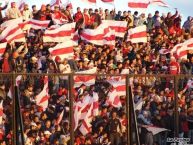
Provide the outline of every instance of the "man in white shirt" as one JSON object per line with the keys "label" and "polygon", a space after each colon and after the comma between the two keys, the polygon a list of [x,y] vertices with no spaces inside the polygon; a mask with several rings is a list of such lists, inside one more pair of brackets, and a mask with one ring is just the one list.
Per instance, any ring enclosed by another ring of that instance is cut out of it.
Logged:
{"label": "man in white shirt", "polygon": [[19,10],[16,6],[16,3],[14,2],[11,3],[11,8],[8,9],[6,15],[8,19],[16,19],[22,16]]}
{"label": "man in white shirt", "polygon": [[24,5],[24,10],[22,12],[22,16],[24,21],[26,21],[32,18],[32,13],[29,9],[27,4]]}

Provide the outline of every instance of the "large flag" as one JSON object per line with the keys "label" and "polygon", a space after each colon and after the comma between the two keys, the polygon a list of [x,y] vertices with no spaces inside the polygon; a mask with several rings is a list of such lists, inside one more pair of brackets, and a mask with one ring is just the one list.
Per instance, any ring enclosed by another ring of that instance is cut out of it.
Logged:
{"label": "large flag", "polygon": [[75,23],[68,23],[70,24],[65,24],[60,27],[53,29],[49,30],[49,29],[46,30],[43,37],[43,41],[46,42],[67,42],[65,41],[73,39],[74,35],[75,27]]}
{"label": "large flag", "polygon": [[124,37],[127,30],[127,22],[125,21],[121,21],[107,20],[103,20],[101,25],[109,26],[111,29],[115,31],[115,35],[116,37],[120,37],[123,38]]}
{"label": "large flag", "polygon": [[44,87],[42,91],[35,97],[36,103],[37,105],[43,108],[43,111],[45,111],[48,106],[48,99],[50,98],[48,92],[48,78],[49,77],[45,76],[44,81]]}
{"label": "large flag", "polygon": [[6,49],[7,43],[6,42],[4,43],[0,43],[0,59],[4,53]]}
{"label": "large flag", "polygon": [[83,84],[87,86],[94,85],[95,83],[96,76],[92,75],[94,76],[90,75],[77,75],[80,74],[95,74],[97,72],[97,68],[95,67],[93,68],[88,70],[76,72],[76,74],[74,78],[74,85],[75,89],[77,87],[79,87]]}
{"label": "large flag", "polygon": [[169,5],[165,2],[162,0],[150,0],[150,4],[154,4],[162,7],[169,7]]}
{"label": "large flag", "polygon": [[50,54],[52,55],[53,59],[57,56],[61,56],[59,57],[63,59],[65,58],[69,59],[74,57],[74,53],[73,46],[74,42],[71,40],[61,43],[58,44],[54,47],[49,49]]}
{"label": "large flag", "polygon": [[147,37],[146,26],[144,25],[140,26],[139,26],[128,30],[128,41],[131,41],[133,43],[140,43],[141,42],[146,43],[147,41]]}
{"label": "large flag", "polygon": [[150,1],[148,0],[129,0],[128,5],[128,7],[135,10],[136,11],[146,11],[146,10],[148,7],[150,3]]}
{"label": "large flag", "polygon": [[26,42],[24,33],[23,32],[19,26],[17,25],[11,25],[7,27],[2,31],[2,32],[0,36],[0,41],[5,41],[9,43],[14,42]]}

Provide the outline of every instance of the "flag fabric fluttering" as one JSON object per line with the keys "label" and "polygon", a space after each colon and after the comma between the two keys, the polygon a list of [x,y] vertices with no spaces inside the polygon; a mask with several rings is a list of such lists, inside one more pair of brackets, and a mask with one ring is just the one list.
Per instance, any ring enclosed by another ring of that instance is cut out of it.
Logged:
{"label": "flag fabric fluttering", "polygon": [[0,58],[2,58],[2,56],[4,53],[6,49],[7,43],[7,42],[3,43],[0,43]]}
{"label": "flag fabric fluttering", "polygon": [[44,87],[42,91],[35,97],[36,104],[44,109],[42,110],[45,111],[48,106],[48,101],[50,97],[49,98],[48,89],[48,78],[49,77],[45,76],[44,81]]}
{"label": "flag fabric fluttering", "polygon": [[49,48],[49,51],[52,56],[53,60],[56,56],[60,56],[61,59],[65,59],[64,58],[68,59],[72,59],[74,56],[74,52],[73,48],[74,42],[71,40],[61,43],[57,44],[55,47],[51,48]]}
{"label": "flag fabric fluttering", "polygon": [[62,120],[64,114],[64,110],[63,110],[58,117],[55,123],[55,125],[59,125]]}
{"label": "flag fabric fluttering", "polygon": [[139,42],[147,43],[147,29],[146,31],[147,27],[144,25],[140,26],[139,26],[128,30],[128,39],[127,40],[132,42],[133,43],[141,43]]}
{"label": "flag fabric fluttering", "polygon": [[83,84],[87,86],[93,85],[95,84],[96,76],[84,75],[77,75],[80,74],[95,74],[97,72],[97,68],[95,67],[93,68],[88,70],[76,72],[76,74],[74,78],[74,85],[75,89],[77,87],[79,87]]}
{"label": "flag fabric fluttering", "polygon": [[169,5],[165,2],[162,0],[150,0],[150,4],[152,4],[163,7],[169,7]]}
{"label": "flag fabric fluttering", "polygon": [[150,3],[150,1],[148,0],[142,0],[144,1],[138,0],[129,0],[128,3],[128,7],[135,10],[140,11],[146,11]]}
{"label": "flag fabric fluttering", "polygon": [[49,29],[46,30],[43,36],[43,41],[46,42],[66,42],[68,40],[72,40],[74,36],[75,28],[75,23],[68,23],[70,24],[65,24],[61,26],[54,29],[49,30]]}

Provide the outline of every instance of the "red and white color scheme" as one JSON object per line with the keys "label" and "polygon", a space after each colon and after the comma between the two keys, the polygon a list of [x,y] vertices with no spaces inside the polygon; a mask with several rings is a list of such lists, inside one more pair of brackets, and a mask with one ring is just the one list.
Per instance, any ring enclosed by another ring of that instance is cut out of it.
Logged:
{"label": "red and white color scheme", "polygon": [[63,25],[62,26],[55,29],[49,30],[48,28],[45,32],[43,37],[43,41],[46,42],[64,42],[68,40],[71,40],[73,38],[75,29],[75,23],[71,23]]}
{"label": "red and white color scheme", "polygon": [[4,43],[0,43],[0,59],[4,53],[6,49],[7,43],[6,42]]}
{"label": "red and white color scheme", "polygon": [[149,0],[142,0],[144,1],[140,0],[128,0],[128,7],[132,9],[134,9],[138,11],[146,11],[146,10],[148,7],[150,3]]}
{"label": "red and white color scheme", "polygon": [[124,79],[119,78],[121,79],[117,80],[114,79],[112,80],[113,79],[107,81],[114,87],[114,88],[120,97],[121,96],[125,96],[126,94],[126,80]]}
{"label": "red and white color scheme", "polygon": [[63,110],[57,119],[55,123],[55,125],[59,125],[62,120],[64,114],[64,110]]}
{"label": "red and white color scheme", "polygon": [[114,4],[114,0],[100,0],[103,2],[107,4]]}
{"label": "red and white color scheme", "polygon": [[92,112],[92,116],[97,116],[99,113],[99,98],[98,93],[94,92],[93,93],[93,99],[92,97],[93,101],[93,105]]}
{"label": "red and white color scheme", "polygon": [[116,37],[120,37],[123,38],[124,37],[127,30],[127,22],[125,21],[119,21],[107,20],[103,20],[101,25],[105,25],[106,28],[107,26],[111,28],[111,29],[115,31],[115,35]]}
{"label": "red and white color scheme", "polygon": [[0,41],[5,41],[9,43],[14,42],[26,42],[24,33],[23,32],[19,26],[17,25],[12,25],[7,27],[2,31],[2,32],[0,36]]}
{"label": "red and white color scheme", "polygon": [[80,1],[85,2],[89,4],[94,4],[95,5],[97,1],[95,0],[82,0]]}
{"label": "red and white color scheme", "polygon": [[35,97],[36,102],[36,106],[37,105],[43,108],[43,111],[45,111],[48,105],[48,99],[50,98],[48,92],[48,78],[49,77],[45,76],[44,81],[44,87],[42,91]]}
{"label": "red and white color scheme", "polygon": [[22,75],[18,75],[16,78],[16,86],[19,86],[20,83],[22,78]]}
{"label": "red and white color scheme", "polygon": [[150,4],[154,4],[158,6],[165,7],[169,7],[169,5],[165,2],[162,0],[150,0]]}
{"label": "red and white color scheme", "polygon": [[13,19],[6,21],[5,22],[1,24],[1,28],[5,28],[11,25],[18,25],[22,23],[23,23],[23,19],[21,18],[17,18],[19,19]]}
{"label": "red and white color scheme", "polygon": [[192,51],[193,49],[193,38],[192,38],[188,40],[183,43],[182,46],[177,49],[176,52],[178,59],[182,59],[183,58],[187,59],[187,57],[188,51]]}
{"label": "red and white color scheme", "polygon": [[74,45],[73,41],[69,40],[69,41],[62,43],[57,44],[55,47],[49,49],[50,54],[52,55],[53,59],[57,56],[60,56],[61,59],[68,58],[66,59],[70,59],[74,57],[73,43]]}
{"label": "red and white color scheme", "polygon": [[108,94],[108,97],[106,101],[107,104],[116,108],[118,108],[122,107],[122,106],[119,93],[115,90],[117,89],[115,89],[111,90]]}
{"label": "red and white color scheme", "polygon": [[174,57],[171,57],[170,63],[169,66],[169,73],[175,75],[176,74],[180,74],[180,65],[176,60]]}
{"label": "red and white color scheme", "polygon": [[56,5],[61,6],[62,4],[62,0],[51,0],[50,5],[52,7],[54,7]]}
{"label": "red and white color scheme", "polygon": [[29,25],[30,24],[32,29],[37,29],[35,30],[39,29],[43,29],[47,28],[50,22],[51,21],[41,21],[32,19],[29,21]]}
{"label": "red and white color scheme", "polygon": [[24,9],[25,1],[26,0],[19,0],[17,3],[18,9],[21,11]]}
{"label": "red and white color scheme", "polygon": [[91,104],[90,107],[86,113],[86,115],[85,115],[83,120],[82,123],[82,124],[79,129],[82,134],[84,135],[88,134],[91,130],[92,125],[90,124],[92,117],[92,112],[93,104]]}
{"label": "red and white color scheme", "polygon": [[163,55],[171,53],[170,52],[170,50],[166,49],[163,49],[159,50],[159,53]]}
{"label": "red and white color scheme", "polygon": [[191,78],[190,81],[189,79],[185,88],[186,89],[187,89],[191,88],[192,90],[193,86],[193,80]]}
{"label": "red and white color scheme", "polygon": [[2,123],[3,118],[3,99],[0,104],[0,126],[3,122]]}
{"label": "red and white color scheme", "polygon": [[146,29],[147,29],[145,25],[141,26],[139,26],[131,29],[129,30],[128,31],[128,41],[131,41],[133,43],[141,43],[139,42],[147,43],[147,34]]}
{"label": "red and white color scheme", "polygon": [[86,135],[90,132],[91,132],[91,128],[92,126],[87,119],[84,119],[82,122],[82,124],[79,129],[81,133],[85,136]]}
{"label": "red and white color scheme", "polygon": [[113,30],[111,30],[109,26],[104,24],[101,25],[97,28],[93,30],[94,29],[86,29],[82,31],[81,35],[81,39],[91,43],[94,44],[102,46],[102,45],[107,44],[111,45],[115,45],[115,36]]}
{"label": "red and white color scheme", "polygon": [[77,75],[76,76],[75,74],[74,81],[74,85],[75,89],[77,87],[79,87],[83,84],[87,86],[93,85],[95,84],[96,76],[92,75],[94,76],[88,75],[78,75],[79,74],[95,74],[97,72],[97,68],[95,67],[89,70],[84,71],[76,72]]}

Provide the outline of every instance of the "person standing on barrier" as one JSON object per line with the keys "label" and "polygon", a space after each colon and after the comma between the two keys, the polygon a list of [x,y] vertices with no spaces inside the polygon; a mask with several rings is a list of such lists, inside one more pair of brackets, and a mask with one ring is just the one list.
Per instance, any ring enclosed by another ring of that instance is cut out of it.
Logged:
{"label": "person standing on barrier", "polygon": [[114,111],[112,114],[112,118],[110,119],[108,124],[109,130],[110,139],[111,145],[120,145],[120,139],[122,131],[121,124],[118,118],[117,117],[117,112]]}

